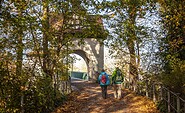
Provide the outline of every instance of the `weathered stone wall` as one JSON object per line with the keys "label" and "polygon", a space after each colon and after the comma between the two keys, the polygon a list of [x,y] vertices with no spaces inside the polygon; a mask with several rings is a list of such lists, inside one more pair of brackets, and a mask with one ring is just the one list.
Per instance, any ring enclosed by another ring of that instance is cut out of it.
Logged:
{"label": "weathered stone wall", "polygon": [[85,42],[84,45],[82,45],[78,46],[78,44],[79,40],[76,40],[72,43],[75,45],[77,45],[71,49],[75,50],[74,51],[74,53],[80,55],[85,61],[87,65],[88,73],[90,79],[95,79],[96,81],[97,77],[97,72],[100,72],[104,67],[104,46],[99,43],[96,39],[92,38],[87,38],[89,39],[85,39],[84,42]]}

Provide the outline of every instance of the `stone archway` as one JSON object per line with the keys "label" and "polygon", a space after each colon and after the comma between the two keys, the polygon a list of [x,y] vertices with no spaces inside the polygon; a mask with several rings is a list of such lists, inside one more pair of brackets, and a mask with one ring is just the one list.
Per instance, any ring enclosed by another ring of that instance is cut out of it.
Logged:
{"label": "stone archway", "polygon": [[78,55],[85,61],[87,68],[87,73],[89,69],[88,63],[89,65],[89,58],[87,57],[87,53],[85,51],[81,50],[73,50],[73,53]]}
{"label": "stone archway", "polygon": [[[102,41],[107,37],[107,31],[106,33],[103,26],[103,22],[100,16],[98,15],[90,15],[82,16],[71,13],[67,14],[69,15],[65,15],[70,18],[65,19],[63,14],[57,15],[53,15],[53,18],[50,19],[50,23],[52,28],[57,31],[56,34],[56,36],[64,38],[67,38],[68,35],[70,35],[70,37],[74,37],[73,41],[72,43],[76,46],[74,47],[69,48],[74,51],[74,53],[78,54],[79,55],[85,60],[87,64],[89,77],[93,79],[96,79],[96,75],[95,77],[96,72],[100,72],[103,69],[104,65],[104,46],[100,44],[97,40],[98,39]],[[86,39],[84,39],[85,44],[78,46],[78,42],[80,42],[80,39],[76,39],[75,36],[79,36],[86,37]]]}
{"label": "stone archway", "polygon": [[[104,67],[104,46],[99,43],[96,39],[92,38],[89,38],[84,40],[84,44],[80,46],[76,46],[70,49],[74,50],[73,51],[73,53],[74,53],[81,56],[85,61],[87,65],[87,69],[88,73],[90,79],[92,79],[96,80],[97,78],[97,72],[100,72]],[[78,45],[79,40],[76,40],[74,41],[73,42],[74,45]]]}

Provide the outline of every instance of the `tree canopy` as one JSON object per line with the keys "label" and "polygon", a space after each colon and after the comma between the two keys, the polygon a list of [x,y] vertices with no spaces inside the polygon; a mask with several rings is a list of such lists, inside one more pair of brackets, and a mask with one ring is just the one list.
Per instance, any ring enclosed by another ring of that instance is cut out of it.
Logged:
{"label": "tree canopy", "polygon": [[140,79],[147,79],[152,82],[156,81],[162,83],[167,86],[172,90],[179,93],[183,96],[185,93],[185,21],[185,1],[181,0],[100,0],[66,0],[37,0],[31,1],[1,0],[0,5],[0,111],[3,112],[36,112],[50,112],[55,107],[65,100],[65,95],[58,90],[60,78],[61,77],[65,78],[61,80],[67,80],[69,76],[68,73],[68,67],[70,62],[68,58],[69,54],[73,52],[69,48],[73,46],[72,42],[75,38],[81,40],[80,44],[83,44],[83,39],[88,38],[96,38],[100,43],[110,47],[110,54],[114,57],[119,58],[118,65],[124,70],[128,72],[128,76],[133,84],[133,88],[136,92],[137,90]]}

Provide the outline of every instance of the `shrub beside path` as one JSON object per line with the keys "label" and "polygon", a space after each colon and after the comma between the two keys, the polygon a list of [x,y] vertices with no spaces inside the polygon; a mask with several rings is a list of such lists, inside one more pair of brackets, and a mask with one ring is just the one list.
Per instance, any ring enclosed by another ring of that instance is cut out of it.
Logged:
{"label": "shrub beside path", "polygon": [[87,81],[73,80],[72,85],[76,87],[72,94],[68,97],[68,101],[67,101],[62,105],[57,108],[56,109],[53,113],[159,113],[153,101],[145,97],[136,95],[136,94],[129,90],[125,89],[124,88],[122,92],[123,98],[120,100],[114,99],[113,93],[113,89],[110,85],[108,88],[108,95],[107,99],[103,99],[101,96],[101,90],[100,86],[96,83],[93,83],[89,81]]}

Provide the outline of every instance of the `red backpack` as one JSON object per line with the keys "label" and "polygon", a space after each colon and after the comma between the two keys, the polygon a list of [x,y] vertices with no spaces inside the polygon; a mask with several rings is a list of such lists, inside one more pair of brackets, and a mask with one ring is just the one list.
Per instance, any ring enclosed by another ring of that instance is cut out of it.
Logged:
{"label": "red backpack", "polygon": [[104,73],[101,77],[101,82],[104,84],[106,84],[107,79],[106,81],[106,75]]}

